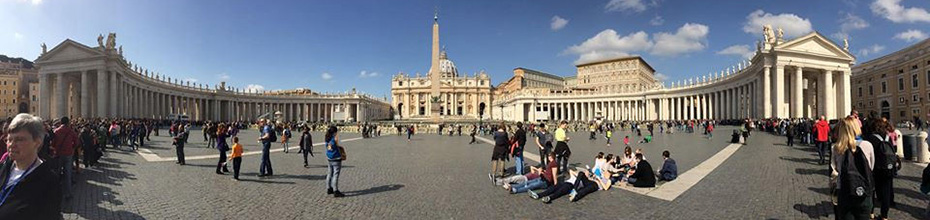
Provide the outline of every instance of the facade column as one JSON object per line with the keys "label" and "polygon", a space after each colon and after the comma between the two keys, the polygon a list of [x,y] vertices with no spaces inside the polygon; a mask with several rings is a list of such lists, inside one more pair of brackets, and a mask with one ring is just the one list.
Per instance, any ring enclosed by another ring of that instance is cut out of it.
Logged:
{"label": "facade column", "polygon": [[791,104],[790,102],[791,116],[793,118],[801,118],[803,113],[803,95],[802,97],[803,89],[803,79],[802,81],[803,73],[803,67],[797,65],[795,73],[792,75],[791,86]]}
{"label": "facade column", "polygon": [[824,101],[825,113],[827,119],[836,119],[837,117],[835,110],[837,105],[835,97],[836,92],[835,91],[833,79],[833,71],[827,71],[822,75],[824,75],[823,88],[823,93],[825,97]]}
{"label": "facade column", "polygon": [[91,107],[90,104],[91,99],[89,97],[90,84],[89,75],[89,70],[85,70],[81,72],[81,82],[80,103],[81,108],[80,111],[81,117],[85,118],[89,118],[91,116],[89,112]]}
{"label": "facade column", "polygon": [[69,84],[67,79],[65,73],[57,73],[57,79],[58,87],[56,92],[58,92],[58,97],[56,105],[57,110],[56,114],[54,118],[60,118],[68,115],[68,104],[69,95],[70,91],[68,86]]}
{"label": "facade column", "polygon": [[763,66],[763,73],[762,80],[763,84],[761,90],[762,88],[762,99],[761,106],[764,118],[768,118],[772,117],[772,103],[773,103],[771,95],[772,91],[771,80],[771,66]]}
{"label": "facade column", "polygon": [[846,70],[839,73],[839,77],[837,85],[837,90],[840,96],[837,98],[838,110],[836,114],[838,117],[842,117],[846,115],[851,113],[852,109],[851,94],[852,87],[851,87],[850,83],[851,71]]}
{"label": "facade column", "polygon": [[39,92],[38,97],[39,113],[39,117],[40,117],[46,120],[50,119],[50,113],[51,107],[50,109],[51,99],[51,87],[49,77],[50,73],[38,73],[39,83]]}
{"label": "facade column", "polygon": [[774,117],[781,118],[785,118],[789,117],[788,112],[786,112],[787,108],[785,106],[785,65],[776,65],[776,70],[774,83],[774,98],[775,100],[774,105],[775,109],[774,113]]}
{"label": "facade column", "polygon": [[119,117],[119,112],[118,108],[119,104],[119,95],[118,78],[116,72],[109,72],[109,78],[110,86],[109,90],[110,100],[108,104],[110,108],[108,116],[111,117]]}

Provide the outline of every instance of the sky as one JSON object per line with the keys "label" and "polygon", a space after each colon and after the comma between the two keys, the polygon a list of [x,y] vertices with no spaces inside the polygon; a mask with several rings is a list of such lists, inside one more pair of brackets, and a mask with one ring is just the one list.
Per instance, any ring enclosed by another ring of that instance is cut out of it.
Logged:
{"label": "sky", "polygon": [[431,29],[434,14],[438,11],[441,42],[462,76],[484,71],[490,75],[494,85],[509,79],[514,68],[523,67],[562,76],[575,76],[575,64],[632,55],[642,56],[666,83],[725,70],[752,55],[757,41],[762,39],[762,24],[784,29],[786,40],[816,31],[842,45],[843,39],[849,39],[850,51],[862,63],[901,49],[927,38],[930,33],[930,0],[770,0],[748,1],[638,0],[484,0],[462,1],[439,0],[275,1],[201,0],[120,1],[86,0],[0,0],[0,54],[34,60],[41,54],[40,44],[46,43],[50,50],[67,38],[94,47],[98,35],[114,31],[128,61],[150,70],[174,78],[214,85],[222,81],[236,88],[269,90],[307,88],[322,92],[344,92],[352,88],[380,97],[389,95],[391,77],[401,72],[413,75],[427,73],[430,63]]}

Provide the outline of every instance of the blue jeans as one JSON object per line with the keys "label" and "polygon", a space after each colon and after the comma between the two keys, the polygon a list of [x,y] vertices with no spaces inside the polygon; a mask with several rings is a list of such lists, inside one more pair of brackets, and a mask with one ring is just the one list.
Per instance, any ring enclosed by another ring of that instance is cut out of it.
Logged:
{"label": "blue jeans", "polygon": [[339,191],[338,188],[338,180],[341,170],[341,161],[339,160],[331,160],[329,161],[328,172],[326,178],[327,188],[330,188],[334,190],[332,191]]}
{"label": "blue jeans", "polygon": [[73,172],[73,156],[59,156],[60,163],[60,167],[64,174],[61,179],[60,183],[62,188],[62,195],[66,197],[70,197],[71,195],[72,182]]}
{"label": "blue jeans", "polygon": [[530,190],[542,189],[547,187],[548,185],[546,181],[541,177],[536,179],[535,179],[522,183],[523,184],[512,185],[511,192],[514,193],[521,193],[526,192]]}
{"label": "blue jeans", "polygon": [[273,171],[272,166],[270,159],[270,152],[271,142],[262,142],[262,155],[260,169],[259,175],[273,175]]}
{"label": "blue jeans", "polygon": [[518,175],[524,175],[524,159],[522,155],[521,155],[513,157],[515,158],[515,174]]}

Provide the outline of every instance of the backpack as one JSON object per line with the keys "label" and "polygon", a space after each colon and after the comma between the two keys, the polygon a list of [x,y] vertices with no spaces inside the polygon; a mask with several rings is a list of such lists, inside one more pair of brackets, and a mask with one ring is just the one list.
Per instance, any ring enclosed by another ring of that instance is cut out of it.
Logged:
{"label": "backpack", "polygon": [[329,160],[341,160],[342,158],[341,149],[340,151],[339,146],[336,146],[335,143],[334,139],[331,139],[327,144],[328,146],[326,151],[326,155]]}
{"label": "backpack", "polygon": [[868,168],[867,161],[864,154],[861,149],[853,153],[849,150],[846,151],[843,156],[845,159],[840,169],[841,177],[841,182],[840,193],[844,193],[853,198],[870,198],[874,189],[872,181],[872,171]]}
{"label": "backpack", "polygon": [[287,129],[285,130],[284,131],[284,136],[289,139],[292,137],[291,131]]}
{"label": "backpack", "polygon": [[[272,142],[276,142],[277,140],[277,136],[275,131],[274,130],[274,129],[269,129],[269,137],[267,141]],[[268,127],[270,128],[270,126]]]}
{"label": "backpack", "polygon": [[876,170],[887,171],[891,172],[896,170],[897,160],[897,156],[895,153],[895,149],[889,140],[888,136],[882,137],[874,133],[868,140],[873,144],[875,151],[875,160],[874,169]]}

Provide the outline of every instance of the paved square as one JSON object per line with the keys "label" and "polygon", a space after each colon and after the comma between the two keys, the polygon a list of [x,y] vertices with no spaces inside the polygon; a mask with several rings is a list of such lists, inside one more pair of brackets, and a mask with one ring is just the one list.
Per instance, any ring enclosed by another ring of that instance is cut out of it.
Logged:
{"label": "paved square", "polygon": [[[529,218],[642,219],[832,219],[832,209],[827,194],[827,166],[816,165],[816,153],[809,146],[784,147],[784,138],[756,132],[747,145],[738,148],[695,184],[670,201],[623,189],[596,192],[573,204],[562,198],[548,205],[528,198],[525,194],[511,195],[487,181],[491,146],[485,143],[469,145],[469,136],[439,136],[435,134],[416,134],[409,143],[404,136],[389,135],[368,139],[354,139],[359,134],[341,133],[348,155],[339,187],[348,197],[337,199],[326,195],[324,182],[326,167],[322,147],[315,147],[310,169],[304,168],[295,148],[289,154],[274,152],[271,156],[276,175],[271,178],[257,179],[259,155],[244,156],[241,181],[233,181],[230,175],[218,175],[213,173],[218,158],[188,159],[188,166],[179,166],[170,161],[149,161],[136,152],[109,149],[101,167],[85,169],[78,175],[75,198],[63,208],[67,219],[398,219],[484,219]],[[648,160],[657,168],[661,165],[661,150],[669,150],[677,161],[682,176],[714,158],[727,147],[732,127],[721,127],[710,141],[698,133],[657,134],[654,142],[647,144],[633,144],[634,149],[642,148]],[[907,163],[895,183],[897,207],[890,215],[895,219],[925,219],[926,198],[917,190],[922,166]],[[588,140],[586,132],[571,133],[572,163],[581,166],[593,164],[593,157],[598,152],[620,154],[623,138],[628,132],[617,132],[608,148],[602,135],[598,140]],[[152,137],[151,145],[144,147],[160,158],[174,157],[168,136]],[[187,150],[187,158],[219,154],[215,150],[204,148],[199,132],[192,133]],[[246,152],[258,149],[255,130],[245,130],[240,134]],[[322,142],[322,135],[314,134],[314,142]],[[280,149],[280,144],[274,144],[273,149]],[[527,152],[538,154],[532,147]]]}

